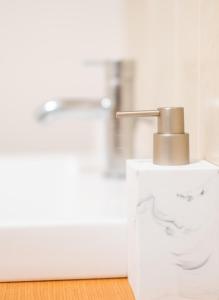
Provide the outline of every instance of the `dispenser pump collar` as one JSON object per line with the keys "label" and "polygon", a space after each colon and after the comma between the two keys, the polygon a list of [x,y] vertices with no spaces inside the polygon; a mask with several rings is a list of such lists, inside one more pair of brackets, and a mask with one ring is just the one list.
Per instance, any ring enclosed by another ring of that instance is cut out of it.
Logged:
{"label": "dispenser pump collar", "polygon": [[184,107],[162,107],[155,110],[129,111],[130,112],[117,112],[116,117],[158,117],[158,131],[154,135],[154,143],[153,160],[155,164],[162,165],[181,165],[189,163],[189,135],[184,132]]}

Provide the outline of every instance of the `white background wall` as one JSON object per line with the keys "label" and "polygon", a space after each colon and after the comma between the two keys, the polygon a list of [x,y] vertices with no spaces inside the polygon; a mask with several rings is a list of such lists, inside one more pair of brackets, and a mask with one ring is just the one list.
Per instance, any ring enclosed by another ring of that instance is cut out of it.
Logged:
{"label": "white background wall", "polygon": [[[186,117],[186,130],[190,132],[191,144],[191,153],[193,158],[207,158],[211,161],[219,163],[219,86],[218,82],[219,74],[219,4],[218,0],[98,0],[40,0],[36,1],[20,0],[6,1],[0,0],[0,148],[0,152],[56,151],[75,152],[97,152],[101,122],[87,120],[79,121],[70,117],[42,126],[34,120],[33,113],[40,104],[54,96],[83,96],[94,97],[103,95],[103,69],[99,67],[86,68],[82,62],[92,59],[96,60],[129,57],[137,61],[135,104],[137,108],[150,108],[169,105],[181,105],[185,107]],[[141,120],[138,124],[137,139],[142,157],[151,156],[152,150],[152,132],[155,122]]]}
{"label": "white background wall", "polygon": [[10,1],[0,0],[0,131],[0,152],[56,151],[77,152],[95,150],[97,143],[99,122],[73,120],[70,116],[44,126],[36,123],[33,116],[34,111],[40,104],[54,96],[83,96],[94,97],[103,95],[103,69],[99,67],[86,67],[82,64],[87,60],[97,60],[123,57],[126,49],[124,39],[125,24],[124,19],[125,9],[123,0],[39,0],[35,1],[21,0],[14,0]]}

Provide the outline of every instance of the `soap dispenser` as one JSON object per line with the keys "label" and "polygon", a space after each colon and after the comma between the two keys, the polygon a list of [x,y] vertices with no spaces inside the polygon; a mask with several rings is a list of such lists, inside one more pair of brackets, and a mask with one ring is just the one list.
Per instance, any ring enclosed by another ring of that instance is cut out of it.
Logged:
{"label": "soap dispenser", "polygon": [[219,300],[219,168],[206,161],[189,162],[189,135],[184,132],[184,109],[180,107],[163,107],[156,110],[131,112],[118,112],[116,117],[158,117],[158,132],[154,134],[153,151],[153,160],[143,159],[139,160],[135,159],[127,161],[128,205],[129,209],[128,224],[129,241],[128,246],[128,277],[135,296],[137,300],[179,300],[183,299],[210,300]]}

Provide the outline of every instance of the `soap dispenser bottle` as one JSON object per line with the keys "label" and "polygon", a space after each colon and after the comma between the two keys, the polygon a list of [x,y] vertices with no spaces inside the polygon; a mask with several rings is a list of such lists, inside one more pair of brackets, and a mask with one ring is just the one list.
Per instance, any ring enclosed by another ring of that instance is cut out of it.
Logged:
{"label": "soap dispenser bottle", "polygon": [[128,160],[127,165],[128,197],[129,216],[128,221],[129,242],[128,269],[128,275],[136,300],[179,300],[183,299],[212,300],[219,300],[219,168],[207,161],[189,162],[189,135],[184,132],[184,109],[180,107],[164,107],[149,111],[127,112],[118,112],[117,117],[133,116],[142,117],[158,117],[158,132],[154,134],[154,143],[153,160]]}

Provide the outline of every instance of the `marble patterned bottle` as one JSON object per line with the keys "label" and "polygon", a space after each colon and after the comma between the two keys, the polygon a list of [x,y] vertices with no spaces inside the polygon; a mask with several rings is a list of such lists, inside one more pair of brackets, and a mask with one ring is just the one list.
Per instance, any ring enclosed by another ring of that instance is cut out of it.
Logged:
{"label": "marble patterned bottle", "polygon": [[[202,161],[190,163],[189,158],[189,137],[184,132],[184,121],[183,108],[162,108],[155,111],[144,111],[133,114],[143,116],[158,116],[158,132],[154,138],[154,160],[130,160],[127,164],[127,171],[129,214],[129,250],[128,275],[136,300],[184,300],[188,299],[207,300],[219,300],[219,168],[206,161]],[[132,113],[119,113],[119,115],[132,115]]]}

